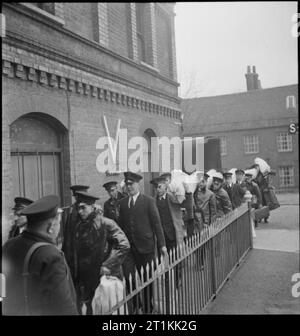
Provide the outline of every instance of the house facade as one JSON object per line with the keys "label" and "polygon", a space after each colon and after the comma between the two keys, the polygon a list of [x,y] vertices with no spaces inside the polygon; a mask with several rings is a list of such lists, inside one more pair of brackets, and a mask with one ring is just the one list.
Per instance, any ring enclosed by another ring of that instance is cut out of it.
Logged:
{"label": "house facade", "polygon": [[182,100],[182,108],[184,115],[184,135],[195,136],[208,136],[220,138],[222,169],[226,171],[232,168],[247,168],[253,164],[256,157],[264,159],[276,173],[272,182],[278,191],[292,191],[299,190],[299,177],[298,134],[293,126],[298,124],[298,85],[292,85],[262,89],[255,67],[248,67],[246,75],[247,91],[245,92],[209,97],[186,99]]}

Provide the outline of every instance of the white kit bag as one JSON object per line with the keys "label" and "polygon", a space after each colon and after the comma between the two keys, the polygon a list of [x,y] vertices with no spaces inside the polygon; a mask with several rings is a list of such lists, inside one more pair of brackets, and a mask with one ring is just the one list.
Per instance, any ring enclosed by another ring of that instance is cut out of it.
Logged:
{"label": "white kit bag", "polygon": [[[92,303],[93,315],[102,315],[108,313],[110,309],[114,306],[120,301],[124,299],[124,287],[122,281],[118,278],[114,276],[109,276],[103,275],[100,280],[100,282],[95,292],[94,299],[93,297]],[[119,307],[119,314],[124,315],[125,311],[124,306]],[[115,315],[117,314],[117,311],[112,314]]]}

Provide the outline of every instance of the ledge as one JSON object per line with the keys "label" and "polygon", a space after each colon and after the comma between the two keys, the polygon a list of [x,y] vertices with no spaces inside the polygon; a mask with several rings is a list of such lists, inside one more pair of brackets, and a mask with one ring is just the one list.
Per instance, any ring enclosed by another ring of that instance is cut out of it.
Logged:
{"label": "ledge", "polygon": [[19,3],[20,5],[28,8],[31,10],[32,10],[40,15],[42,15],[44,19],[45,17],[48,19],[54,21],[54,22],[60,24],[62,27],[65,23],[66,22],[62,19],[48,12],[33,5],[29,3]]}

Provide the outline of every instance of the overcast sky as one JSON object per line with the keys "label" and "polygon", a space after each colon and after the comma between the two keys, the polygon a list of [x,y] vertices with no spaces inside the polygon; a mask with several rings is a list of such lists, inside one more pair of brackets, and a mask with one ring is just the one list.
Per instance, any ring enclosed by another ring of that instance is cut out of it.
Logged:
{"label": "overcast sky", "polygon": [[178,80],[181,85],[179,92],[180,97],[200,97],[218,95],[246,91],[246,83],[245,76],[247,65],[254,65],[261,81],[262,88],[274,87],[298,83],[297,52],[297,38],[292,36],[292,27],[296,24],[292,21],[292,17],[297,11],[297,2],[239,2],[189,3],[177,2],[175,8],[176,15],[175,20],[176,45]]}

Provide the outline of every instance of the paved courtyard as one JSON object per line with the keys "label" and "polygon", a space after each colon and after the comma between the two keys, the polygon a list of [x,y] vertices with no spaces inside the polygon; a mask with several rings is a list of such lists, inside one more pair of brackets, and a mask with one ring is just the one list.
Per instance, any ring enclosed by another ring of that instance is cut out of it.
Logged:
{"label": "paved courtyard", "polygon": [[229,280],[214,300],[209,306],[203,314],[300,314],[300,299],[292,296],[291,289],[293,284],[291,280],[293,273],[300,273],[299,254],[299,194],[282,194],[278,196],[281,207],[271,212],[270,221],[266,224],[262,222],[256,230],[256,236],[253,241],[254,248],[248,255],[244,262]]}

